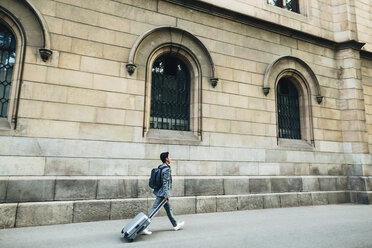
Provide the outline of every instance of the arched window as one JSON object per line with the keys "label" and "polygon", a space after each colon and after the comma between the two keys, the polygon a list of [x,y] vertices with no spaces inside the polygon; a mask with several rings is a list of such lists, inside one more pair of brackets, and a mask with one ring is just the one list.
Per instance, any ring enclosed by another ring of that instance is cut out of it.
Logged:
{"label": "arched window", "polygon": [[8,28],[1,24],[0,25],[0,118],[8,118],[8,107],[12,81],[13,69],[15,63],[16,45],[16,41],[14,36],[12,32]]}
{"label": "arched window", "polygon": [[33,5],[29,0],[21,1],[0,1],[0,128],[1,132],[6,132],[11,135],[17,127],[18,120],[23,121],[24,119],[18,119],[18,112],[19,108],[22,83],[24,76],[27,80],[29,70],[23,70],[24,66],[26,49],[34,54],[39,53],[42,61],[46,62],[53,52],[50,49],[50,40],[49,33],[46,22],[41,14]]}
{"label": "arched window", "polygon": [[279,80],[277,88],[277,100],[278,116],[278,120],[279,138],[294,139],[301,139],[301,129],[299,95],[297,89],[293,83],[289,79],[285,77]]}
{"label": "arched window", "polygon": [[308,145],[315,146],[314,137],[312,111],[313,107],[312,102],[315,101],[319,104],[322,102],[323,96],[321,95],[320,86],[316,76],[310,67],[302,60],[293,56],[280,56],[270,63],[266,70],[262,88],[265,95],[270,94],[270,88],[275,89],[276,114],[277,120],[277,140],[279,146],[308,147],[311,149]]}
{"label": "arched window", "polygon": [[133,75],[136,79],[145,81],[145,97],[143,119],[143,130],[142,134],[145,141],[178,144],[199,144],[202,140],[202,114],[203,110],[202,103],[202,82],[205,82],[203,87],[208,89],[216,86],[215,69],[212,58],[208,50],[200,40],[190,33],[179,28],[168,26],[161,26],[147,31],[138,37],[133,46],[130,52],[126,68],[129,75]]}
{"label": "arched window", "polygon": [[176,57],[171,55],[162,55],[154,61],[152,68],[151,99],[150,122],[150,128],[159,129],[190,131],[190,73],[187,67],[183,61]]}

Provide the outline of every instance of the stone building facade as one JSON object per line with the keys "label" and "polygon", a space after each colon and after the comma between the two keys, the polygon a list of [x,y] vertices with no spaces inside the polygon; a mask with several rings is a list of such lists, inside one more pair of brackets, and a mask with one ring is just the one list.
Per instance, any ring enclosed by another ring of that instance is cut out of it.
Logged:
{"label": "stone building facade", "polygon": [[[169,151],[172,158],[174,188],[172,202],[175,214],[185,214],[324,204],[353,203],[372,203],[372,29],[372,0],[307,1],[237,0],[226,1],[212,0],[187,1],[175,0],[0,0],[0,104],[0,228],[128,218],[140,211],[147,211],[153,200],[147,180],[151,169],[159,164],[159,153]],[[156,93],[155,85],[176,78],[187,90],[167,88],[168,102],[164,103],[163,89]],[[187,100],[170,100],[175,90]],[[286,104],[287,99],[294,99],[295,103]]]}

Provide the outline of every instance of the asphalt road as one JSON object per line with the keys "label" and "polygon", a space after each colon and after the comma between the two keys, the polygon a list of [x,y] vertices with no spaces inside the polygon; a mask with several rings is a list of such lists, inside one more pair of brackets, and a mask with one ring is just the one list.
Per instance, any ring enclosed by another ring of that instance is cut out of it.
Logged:
{"label": "asphalt road", "polygon": [[140,235],[133,243],[127,243],[120,234],[122,228],[129,220],[95,222],[61,225],[8,229],[0,230],[0,248],[41,248],[46,247],[50,248],[69,247],[89,248],[102,247],[106,248],[117,247],[127,247],[131,248],[142,247],[183,247],[187,248],[200,247],[227,247],[284,248],[334,248],[372,248],[372,205],[355,205],[347,204],[345,205],[333,205],[275,209],[271,209],[191,215],[177,216],[175,217],[186,222],[184,230],[174,232],[169,221],[166,217],[155,217],[150,227],[154,234],[147,236]]}

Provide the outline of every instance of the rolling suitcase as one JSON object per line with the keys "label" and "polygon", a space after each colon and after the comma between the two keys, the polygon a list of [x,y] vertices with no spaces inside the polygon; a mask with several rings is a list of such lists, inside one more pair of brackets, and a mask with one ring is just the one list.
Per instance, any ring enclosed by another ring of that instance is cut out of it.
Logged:
{"label": "rolling suitcase", "polygon": [[131,242],[151,223],[151,220],[164,205],[167,201],[168,200],[163,199],[162,201],[151,215],[149,216],[141,212],[133,219],[122,229],[121,233],[124,234],[124,239],[128,241],[129,242]]}

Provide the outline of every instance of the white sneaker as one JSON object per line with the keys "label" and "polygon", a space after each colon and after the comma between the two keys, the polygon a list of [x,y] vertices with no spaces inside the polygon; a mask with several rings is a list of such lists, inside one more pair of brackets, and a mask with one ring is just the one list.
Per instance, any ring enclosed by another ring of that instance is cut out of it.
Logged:
{"label": "white sneaker", "polygon": [[173,228],[175,232],[176,231],[182,229],[185,223],[184,221],[181,222],[177,224],[178,225]]}
{"label": "white sneaker", "polygon": [[143,230],[141,234],[144,235],[151,235],[152,234],[151,230],[150,232],[147,228]]}

